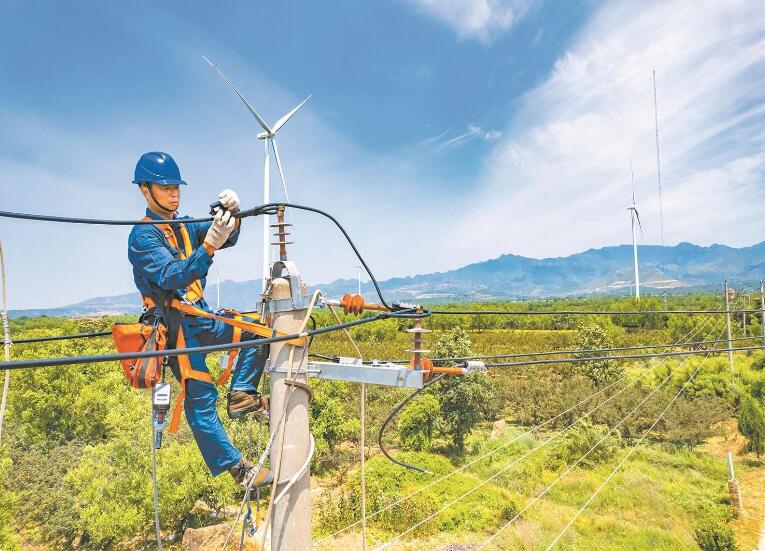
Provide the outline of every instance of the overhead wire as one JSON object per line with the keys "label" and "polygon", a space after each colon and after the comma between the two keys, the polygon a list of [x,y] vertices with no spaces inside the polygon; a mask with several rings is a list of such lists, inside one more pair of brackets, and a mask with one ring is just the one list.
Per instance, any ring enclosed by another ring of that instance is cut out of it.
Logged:
{"label": "overhead wire", "polygon": [[[476,551],[480,551],[492,542],[510,525],[542,498],[568,474],[608,438],[614,430],[622,424],[630,417],[670,380],[674,374],[676,370],[670,370],[667,376],[626,415],[614,425],[592,446],[579,458],[575,462],[570,465],[539,493],[511,518],[507,521],[493,534],[489,538],[479,545]],[[711,355],[711,351],[707,351],[707,357]]]}
{"label": "overhead wire", "polygon": [[[313,207],[286,202],[273,202],[231,214],[236,218],[275,214],[280,207],[287,207],[292,209],[301,210],[318,214],[330,220],[341,232],[357,258],[365,270],[371,281],[382,305],[391,310],[403,310],[407,308],[388,304],[384,297],[380,286],[376,278],[354,242],[342,224],[333,216],[324,210]],[[176,219],[146,220],[122,220],[87,218],[67,217],[61,216],[20,213],[5,211],[0,211],[0,217],[37,221],[56,222],[74,224],[105,225],[121,226],[133,225],[181,224],[211,222],[213,217]]]}
{"label": "overhead wire", "polygon": [[[458,502],[507,471],[546,445],[559,438],[574,426],[602,407],[614,398],[633,386],[646,377],[644,376],[637,378],[629,384],[623,387],[590,410],[569,424],[560,431],[542,442],[511,462],[489,477],[482,480],[477,484],[450,501],[439,509],[426,517],[384,544],[376,548],[375,551],[379,551],[388,547],[403,537],[446,510]],[[708,317],[706,321],[700,326],[691,331],[697,333],[707,324],[711,317]],[[620,380],[626,379],[626,373]]]}
{"label": "overhead wire", "polygon": [[[622,351],[666,348],[689,347],[726,342],[731,342],[755,340],[762,340],[761,336],[754,337],[739,337],[731,339],[718,339],[702,341],[688,342],[678,342],[666,344],[640,345],[621,347],[612,347],[589,349],[577,349],[542,351],[540,352],[524,352],[504,354],[486,355],[476,355],[453,357],[429,358],[433,363],[476,360],[499,359],[546,356],[567,354],[598,353],[617,351]],[[411,360],[405,359],[399,359],[397,360],[376,360],[377,362],[390,363],[407,363]],[[338,357],[320,356],[324,359],[330,360],[336,360]]]}
{"label": "overhead wire", "polygon": [[[367,496],[366,473],[366,455],[365,442],[366,420],[366,384],[362,382],[360,385],[360,436],[359,440],[360,456],[360,479],[361,501],[361,518],[360,518],[362,533],[362,551],[366,551],[367,547]],[[363,362],[363,356],[360,349],[350,333],[347,329],[342,329],[354,349],[360,362]],[[332,305],[327,305],[329,311],[337,323],[342,323]]]}
{"label": "overhead wire", "polygon": [[[369,514],[367,518],[372,518],[392,508],[443,481],[506,448],[514,443],[546,426],[615,386],[628,378],[628,373],[624,373],[622,376],[572,406],[549,419],[534,426],[501,445],[487,452],[465,464],[445,474],[410,493],[384,506]],[[678,340],[682,341],[692,337],[699,333],[711,320],[711,316],[705,316],[700,324],[690,330]],[[356,521],[328,535],[314,543],[315,547],[358,525],[362,521]],[[616,396],[640,380],[636,379],[632,384],[615,393]],[[562,431],[564,431],[574,424],[578,423],[580,419]],[[588,415],[596,410],[592,410]]]}
{"label": "overhead wire", "polygon": [[762,350],[762,345],[758,346],[733,347],[729,348],[717,348],[709,350],[700,349],[698,350],[658,353],[638,354],[611,356],[606,355],[600,356],[569,358],[560,358],[540,360],[486,364],[485,368],[512,367],[551,364],[564,363],[569,364],[587,362],[601,360],[614,360],[637,359],[658,358],[697,355],[702,355],[709,351],[712,354],[717,354],[740,351],[747,351]]}
{"label": "overhead wire", "polygon": [[696,377],[707,357],[706,356],[692,374],[647,430],[643,434],[635,444],[614,468],[593,493],[578,510],[574,516],[558,534],[548,546],[545,551],[548,551],[554,547],[560,539],[573,524],[606,485],[642,443],[648,435],[656,426],[675,402],[685,390],[688,384]]}
{"label": "overhead wire", "polygon": [[[107,336],[112,336],[112,331],[101,331],[99,332],[89,332],[60,335],[14,339],[9,340],[8,344],[16,345],[20,344],[37,343],[54,341],[78,339],[91,338]],[[1,344],[6,344],[4,340]]]}
{"label": "overhead wire", "polygon": [[[176,225],[192,223],[200,223],[211,222],[215,219],[212,217],[194,218],[182,218],[150,220],[126,220],[70,217],[54,215],[48,215],[21,213],[5,211],[0,211],[0,218],[7,218],[34,221],[39,221],[74,224],[95,225],[124,226],[143,225],[154,225],[165,224]],[[258,216],[263,214],[258,206],[254,208],[240,211],[235,213],[231,213],[232,217],[241,219],[252,216]]]}
{"label": "overhead wire", "polygon": [[567,310],[545,311],[517,310],[446,310],[430,309],[431,315],[545,315],[600,315],[604,316],[615,315],[646,315],[703,314],[755,313],[761,313],[763,309],[732,310],[650,310],[628,311],[608,311],[586,310]]}
{"label": "overhead wire", "polygon": [[[237,348],[244,349],[302,338],[306,338],[376,321],[391,318],[410,317],[418,311],[414,309],[406,309],[401,311],[391,312],[382,312],[373,316],[343,322],[341,326],[334,325],[301,332],[295,334],[241,341],[237,343],[228,343],[202,346],[179,349],[170,349],[153,351],[60,357],[38,359],[20,360],[0,363],[0,369],[22,369],[93,363],[171,356],[169,357],[199,353],[207,353],[225,351]],[[422,316],[428,316],[425,311]]]}

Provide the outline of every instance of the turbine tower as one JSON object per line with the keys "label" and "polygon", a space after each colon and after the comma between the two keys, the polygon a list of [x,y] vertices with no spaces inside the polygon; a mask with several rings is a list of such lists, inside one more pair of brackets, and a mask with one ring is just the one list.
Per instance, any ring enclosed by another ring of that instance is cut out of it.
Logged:
{"label": "turbine tower", "polygon": [[[276,134],[297,111],[310,99],[310,95],[280,119],[271,128],[263,119],[218,66],[203,55],[204,60],[224,79],[241,100],[264,131],[257,135],[257,138],[264,141],[265,152],[263,204],[270,203],[270,153],[272,149],[274,155],[287,202],[289,202],[289,198],[286,181],[275,138]],[[265,291],[266,280],[269,275],[270,253],[270,219],[269,215],[263,215],[263,254],[262,277],[262,291]]]}
{"label": "turbine tower", "polygon": [[634,174],[632,170],[632,163],[630,162],[631,169],[632,193],[632,204],[626,208],[630,213],[632,238],[634,267],[635,289],[635,297],[638,301],[640,298],[640,286],[638,260],[638,254],[636,233],[635,222],[636,220],[642,236],[642,228],[636,204],[635,197]]}

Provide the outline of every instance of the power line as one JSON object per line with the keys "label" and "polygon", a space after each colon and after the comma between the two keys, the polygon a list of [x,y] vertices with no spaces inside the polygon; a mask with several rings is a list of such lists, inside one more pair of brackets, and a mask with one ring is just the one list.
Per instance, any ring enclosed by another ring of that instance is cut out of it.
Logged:
{"label": "power line", "polygon": [[[627,379],[628,374],[624,372],[622,376],[574,405],[543,422],[536,425],[496,448],[485,453],[472,461],[441,476],[418,489],[367,515],[368,520],[419,494],[420,493],[502,450],[524,437],[549,424],[615,386]],[[680,341],[696,336],[711,320],[712,316],[706,316],[700,324],[690,330],[680,338]],[[314,544],[314,547],[331,539],[343,532],[360,524],[360,520],[346,526],[323,538]],[[611,399],[636,384],[641,379],[638,378],[618,391],[604,402],[586,414],[582,418],[592,413]],[[579,422],[581,418],[564,428],[562,432]],[[326,358],[333,359],[329,356],[322,356]],[[322,357],[321,355],[316,354],[315,356]]]}
{"label": "power line", "polygon": [[644,433],[637,442],[614,468],[590,497],[580,508],[574,516],[548,546],[545,551],[552,549],[559,540],[606,485],[627,460],[642,443],[647,436],[654,428],[684,391],[687,386],[697,375],[703,364],[704,359],[700,364],[648,429]]}
{"label": "power line", "polygon": [[341,324],[311,330],[289,335],[242,341],[238,343],[233,343],[203,346],[180,349],[173,349],[128,353],[118,353],[98,355],[89,355],[23,360],[0,363],[0,369],[21,369],[73,365],[85,363],[96,363],[121,360],[150,358],[225,351],[233,349],[244,349],[328,333],[346,328],[389,318],[406,318],[424,314],[417,314],[415,309],[407,309],[395,312],[385,312],[369,317],[345,322]]}
{"label": "power line", "polygon": [[708,351],[702,350],[658,353],[625,355],[617,356],[598,356],[574,358],[560,358],[541,360],[532,360],[528,361],[486,364],[487,368],[506,367],[510,367],[562,363],[576,363],[592,361],[654,358],[669,357],[704,354],[708,352],[714,354],[725,353],[729,352],[763,350],[763,346],[748,346],[750,347],[728,348],[721,348]]}
{"label": "power line", "polygon": [[605,316],[614,315],[646,315],[650,314],[655,315],[659,314],[663,315],[682,314],[711,314],[748,313],[760,313],[763,309],[749,309],[747,310],[651,310],[629,311],[606,311],[584,310],[554,310],[550,311],[512,310],[430,310],[431,315],[601,315]]}
{"label": "power line", "polygon": [[[111,331],[103,331],[101,332],[96,332],[80,333],[65,335],[50,336],[18,339],[11,339],[8,344],[14,344],[12,345],[45,342],[64,340],[90,338],[113,335]],[[1,344],[6,344],[3,340]]]}
{"label": "power line", "polygon": [[[520,462],[528,457],[533,453],[561,436],[569,429],[599,409],[611,400],[629,388],[635,385],[642,378],[637,378],[632,382],[619,390],[592,409],[564,428],[561,432],[557,433],[530,450],[507,465],[491,476],[483,480],[476,485],[448,503],[436,511],[387,542],[375,549],[379,551],[386,548],[434,517],[441,513],[462,499],[468,496],[487,483],[496,478]],[[708,319],[704,324],[708,323]]]}
{"label": "power line", "polygon": [[[455,357],[433,358],[429,358],[433,363],[476,360],[497,359],[501,359],[523,357],[532,357],[580,353],[593,353],[664,348],[689,347],[725,342],[729,342],[728,338],[711,340],[691,342],[678,342],[666,344],[644,345],[639,345],[623,347],[615,347],[592,349],[574,349],[519,353],[488,355],[479,355]],[[742,337],[730,339],[731,342],[749,340],[762,340],[761,336],[755,337]],[[402,359],[398,360],[377,360],[378,362],[395,363],[408,363],[410,359]],[[312,354],[314,356],[331,361],[337,361],[337,357]]]}
{"label": "power line", "polygon": [[[480,551],[488,545],[502,532],[511,524],[543,497],[568,474],[608,438],[610,434],[630,417],[649,399],[670,380],[675,371],[673,370],[664,378],[660,384],[656,387],[636,406],[604,435],[578,459],[560,474],[553,482],[548,485],[500,528],[478,547],[476,551]],[[710,350],[707,355],[711,354]]]}

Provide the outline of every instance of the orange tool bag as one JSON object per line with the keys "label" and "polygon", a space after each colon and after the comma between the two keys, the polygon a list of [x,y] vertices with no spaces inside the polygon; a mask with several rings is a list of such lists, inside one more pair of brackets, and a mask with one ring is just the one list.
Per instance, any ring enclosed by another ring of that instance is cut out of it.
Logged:
{"label": "orange tool bag", "polygon": [[[134,323],[117,323],[113,325],[112,334],[116,349],[121,353],[128,353],[165,350],[167,343],[167,327],[156,320],[153,324],[144,322]],[[153,358],[129,359],[120,361],[125,376],[132,388],[151,388],[161,379],[163,357],[151,357]]]}

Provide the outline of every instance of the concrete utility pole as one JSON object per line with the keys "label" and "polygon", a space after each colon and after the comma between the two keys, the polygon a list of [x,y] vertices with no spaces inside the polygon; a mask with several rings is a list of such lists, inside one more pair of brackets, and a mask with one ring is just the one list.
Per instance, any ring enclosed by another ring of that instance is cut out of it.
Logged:
{"label": "concrete utility pole", "polygon": [[[308,355],[306,347],[296,347],[287,343],[272,343],[270,350],[271,399],[270,406],[270,431],[277,431],[270,453],[271,469],[278,481],[288,481],[302,469],[310,452],[309,408],[310,390],[307,384]],[[292,484],[278,503],[274,501],[271,516],[271,551],[299,551],[311,549],[310,469],[306,468],[305,472]],[[271,284],[270,309],[273,313],[273,330],[287,334],[293,334],[303,331],[308,311],[305,307],[299,308],[294,305],[303,305],[306,292],[293,263],[287,261],[285,228],[291,224],[284,223],[284,210],[280,209],[276,225],[280,257],[281,273],[275,273]],[[286,484],[276,484],[276,496],[280,493]],[[284,414],[283,427],[279,428],[280,420]],[[293,272],[284,277],[283,270]]]}
{"label": "concrete utility pole", "polygon": [[[1,314],[2,320],[4,347],[4,357],[6,362],[10,361],[10,351],[11,337],[7,309],[6,275],[4,257],[2,246],[0,242],[0,270],[2,278],[2,305],[3,309]],[[0,402],[0,440],[1,442],[4,416],[6,407],[10,381],[10,370],[5,370],[4,381],[2,395]]]}
{"label": "concrete utility pole", "polygon": [[[308,408],[309,396],[307,392],[286,383],[288,367],[292,369],[292,378],[305,384],[307,380],[307,356],[305,348],[297,349],[287,343],[273,343],[270,351],[271,377],[271,431],[276,430],[285,405],[288,400],[283,437],[283,441],[277,436],[270,451],[271,469],[279,465],[279,481],[286,481],[300,470],[308,455],[310,442]],[[271,550],[278,551],[310,550],[311,546],[311,513],[309,489],[310,474],[307,469],[303,476],[293,484],[285,497],[275,504],[271,519]],[[273,315],[273,329],[288,334],[296,333],[302,328],[307,309],[278,312]],[[289,279],[275,278],[272,284],[271,300],[292,299]],[[277,495],[280,490],[282,486],[277,486]]]}
{"label": "concrete utility pole", "polygon": [[733,378],[734,368],[734,360],[732,348],[731,318],[730,311],[730,303],[729,296],[730,290],[728,286],[727,280],[724,280],[724,291],[726,315],[727,336],[728,342],[727,340],[728,356],[731,375]]}

